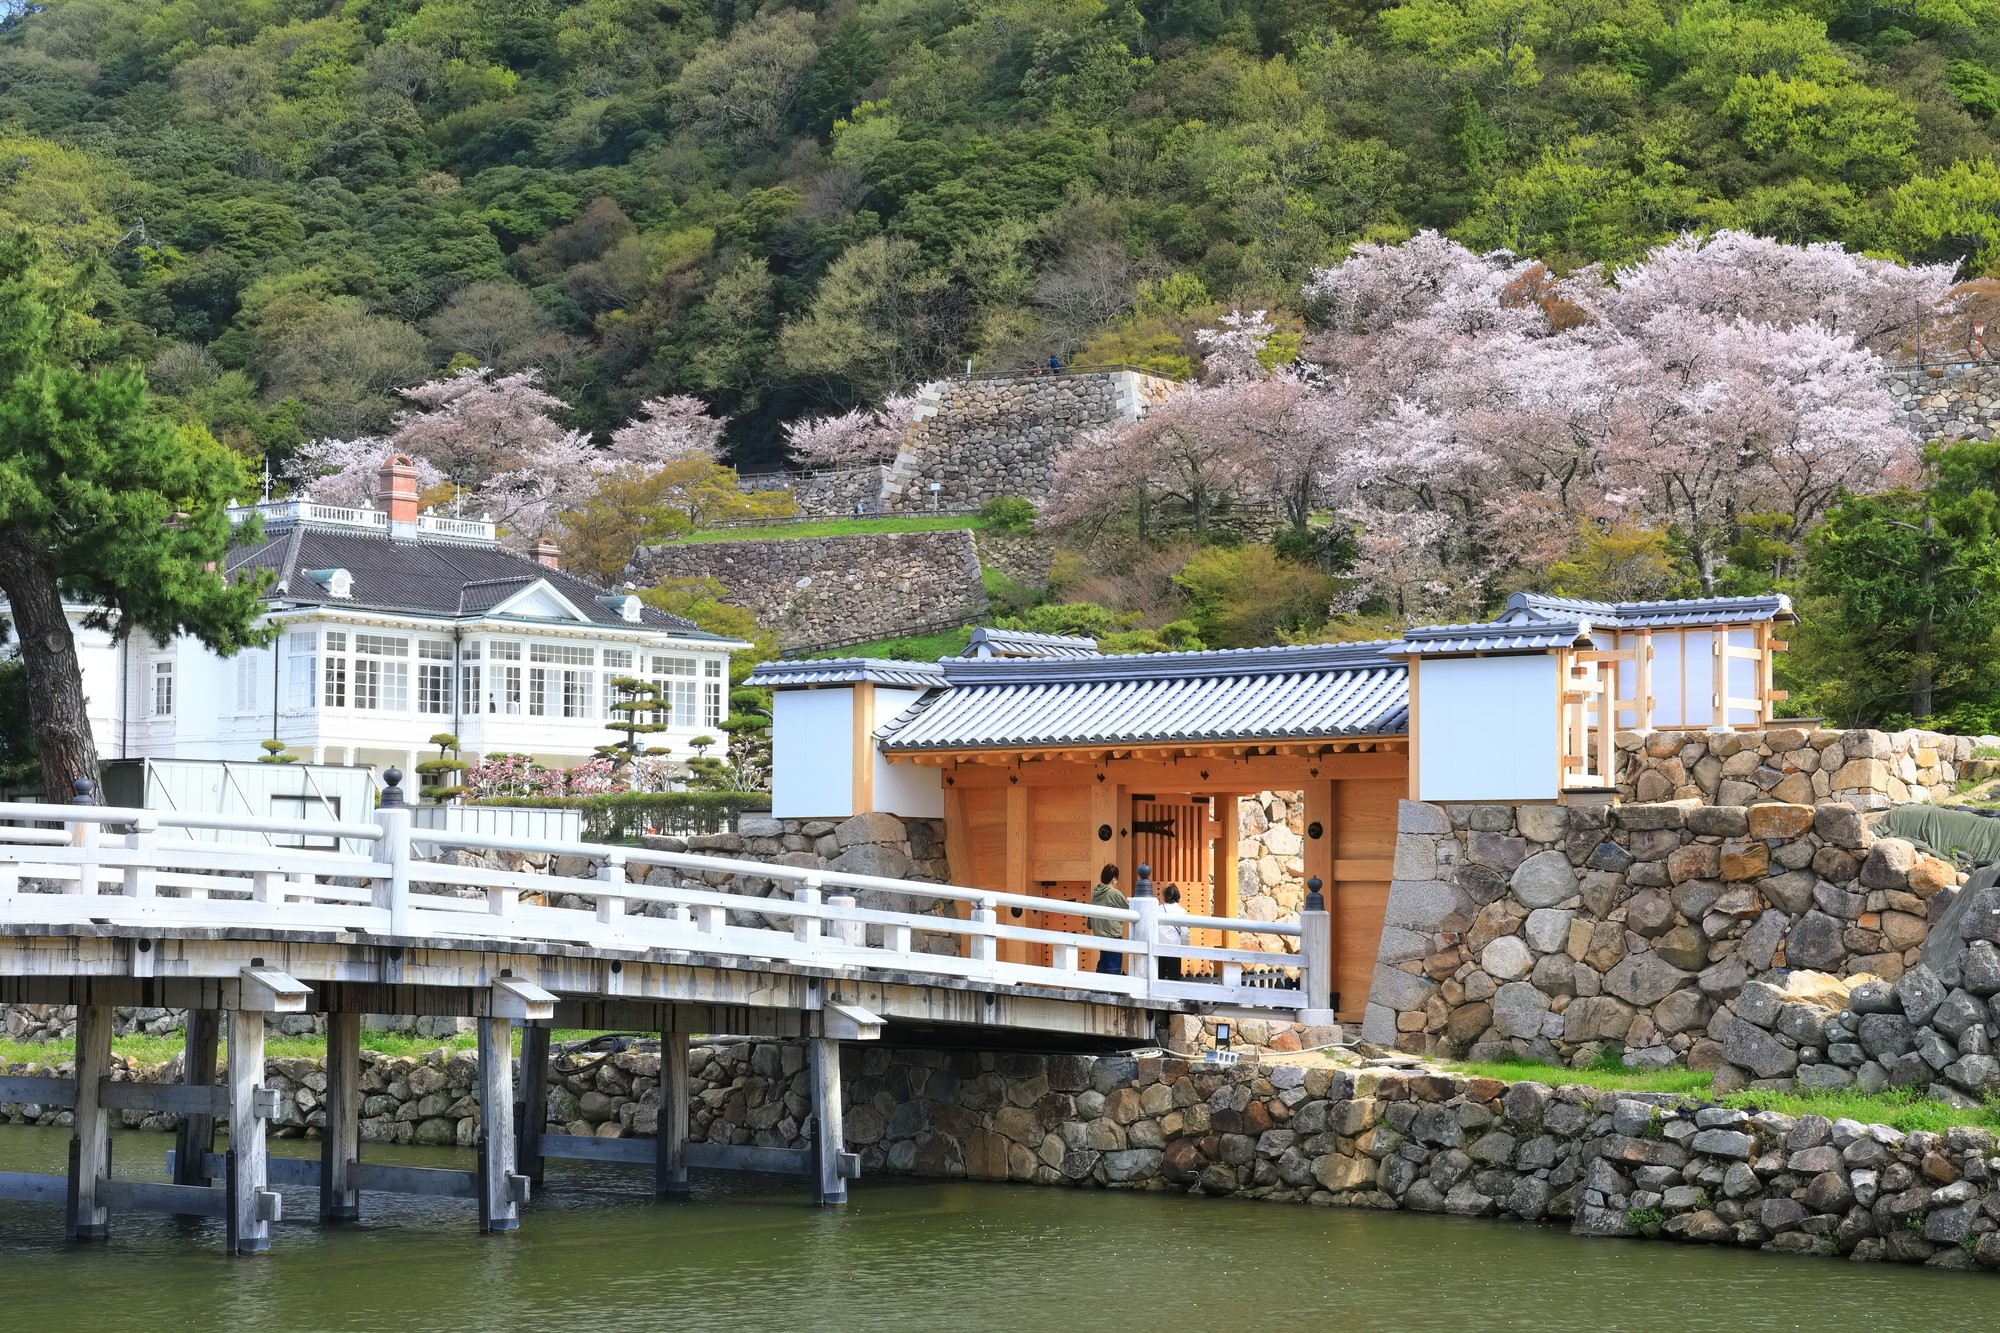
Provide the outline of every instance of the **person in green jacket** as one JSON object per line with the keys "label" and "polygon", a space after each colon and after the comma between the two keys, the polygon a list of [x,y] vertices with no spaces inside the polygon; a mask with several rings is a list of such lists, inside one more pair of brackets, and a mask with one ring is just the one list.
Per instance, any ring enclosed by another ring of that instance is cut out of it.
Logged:
{"label": "person in green jacket", "polygon": [[[1092,890],[1091,901],[1093,906],[1123,909],[1129,907],[1129,901],[1117,886],[1120,871],[1116,865],[1108,864],[1101,869],[1099,880]],[[1125,937],[1124,922],[1094,917],[1089,919],[1089,931],[1092,935],[1106,938],[1121,939]],[[1123,953],[1100,949],[1096,969],[1099,973],[1123,975]]]}

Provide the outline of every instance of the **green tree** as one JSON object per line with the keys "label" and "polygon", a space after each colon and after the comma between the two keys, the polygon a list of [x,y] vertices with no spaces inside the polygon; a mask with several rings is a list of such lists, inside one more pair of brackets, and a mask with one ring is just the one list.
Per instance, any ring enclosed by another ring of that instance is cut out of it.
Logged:
{"label": "green tree", "polygon": [[1789,666],[1816,705],[1850,726],[1905,719],[1920,725],[1939,710],[1982,688],[2000,619],[2000,442],[1965,442],[1928,450],[1925,485],[1874,496],[1850,496],[1834,507],[1808,540],[1804,584],[1809,599],[1801,622],[1799,658]]}
{"label": "green tree", "polygon": [[65,602],[87,605],[86,622],[125,635],[144,632],[162,641],[186,633],[226,656],[258,638],[252,625],[262,608],[262,581],[229,582],[218,571],[231,534],[226,505],[253,490],[243,464],[199,426],[177,425],[150,407],[143,375],[135,363],[91,364],[102,342],[88,308],[89,267],[57,264],[35,238],[22,233],[0,245],[0,585],[16,625],[29,691],[30,715],[46,790],[65,797],[76,779],[97,776],[98,755],[89,724],[78,656]]}

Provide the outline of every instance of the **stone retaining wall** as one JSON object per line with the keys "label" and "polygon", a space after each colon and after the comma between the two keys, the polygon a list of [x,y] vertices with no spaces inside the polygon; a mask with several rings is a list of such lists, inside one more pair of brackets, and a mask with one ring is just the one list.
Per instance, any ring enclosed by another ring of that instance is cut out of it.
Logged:
{"label": "stone retaining wall", "polygon": [[1886,375],[1887,384],[1906,420],[1923,440],[1991,439],[2000,428],[2000,366],[1990,361],[1969,361],[1934,367],[1894,367]]}
{"label": "stone retaining wall", "polygon": [[1953,736],[1921,731],[1836,730],[1776,727],[1765,731],[1620,733],[1614,740],[1620,755],[1619,795],[1625,801],[1699,800],[1709,805],[1738,806],[1773,800],[1802,805],[1833,798],[1872,811],[1896,804],[1934,801],[1950,794],[1976,747],[2000,744],[2000,738]]}
{"label": "stone retaining wall", "polygon": [[1700,806],[1690,801],[1601,807],[1401,804],[1395,872],[1363,1032],[1366,1039],[1417,1051],[1590,1063],[1608,1050],[1635,1064],[1661,1066],[1687,1058],[1745,983],[1785,968],[1896,979],[1917,962],[1929,928],[1962,877],[1952,864],[1918,854],[1907,840],[1874,837],[1858,809],[1845,803]]}
{"label": "stone retaining wall", "polygon": [[782,648],[797,648],[889,638],[941,623],[966,624],[985,615],[988,605],[971,531],[947,531],[666,544],[640,548],[624,576],[645,586],[672,577],[711,576],[726,588],[732,601],[754,610],[760,624],[777,632]]}
{"label": "stone retaining wall", "polygon": [[1173,382],[1130,370],[1043,376],[939,381],[923,388],[918,419],[911,424],[884,484],[884,506],[922,512],[933,503],[932,483],[939,484],[935,502],[952,509],[976,509],[997,497],[1020,496],[1040,504],[1052,493],[1055,455],[1081,432],[1120,421],[1131,421],[1180,386]]}
{"label": "stone retaining wall", "polygon": [[[1211,1066],[1169,1056],[986,1054],[849,1045],[842,1054],[845,1132],[866,1173],[1161,1191],[1281,1202],[1566,1222],[1573,1234],[1654,1238],[1957,1269],[2000,1268],[2000,1161],[1993,1133],[1977,1127],[1905,1134],[1887,1126],[1732,1109],[1681,1097],[1431,1074],[1272,1063]],[[808,1129],[804,1051],[795,1043],[735,1041],[691,1051],[690,1137],[707,1142],[803,1147]],[[420,1060],[363,1053],[364,1141],[468,1146],[478,1141],[477,1065],[469,1055],[438,1052]],[[545,1124],[553,1132],[644,1138],[657,1126],[658,1054],[631,1050],[569,1077],[552,1070]],[[279,1137],[316,1136],[325,1070],[317,1061],[270,1061],[266,1077],[280,1092]],[[66,1114],[31,1108],[0,1107],[0,1116],[58,1125]],[[174,1118],[125,1113],[128,1126],[165,1130]],[[118,1068],[114,1078],[171,1074]]]}

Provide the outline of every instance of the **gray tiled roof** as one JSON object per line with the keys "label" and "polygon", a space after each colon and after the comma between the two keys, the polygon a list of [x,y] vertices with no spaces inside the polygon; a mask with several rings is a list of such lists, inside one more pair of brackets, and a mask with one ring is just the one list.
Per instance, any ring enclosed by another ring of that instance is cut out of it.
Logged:
{"label": "gray tiled roof", "polygon": [[[609,628],[650,629],[689,639],[728,640],[700,629],[690,621],[650,608],[642,608],[640,622],[630,622],[596,599],[610,591],[573,573],[546,567],[529,558],[494,544],[425,539],[400,539],[367,530],[300,524],[267,533],[261,541],[231,549],[225,571],[232,576],[258,569],[271,569],[286,591],[272,594],[292,604],[379,610],[452,619],[478,615],[543,579],[592,623]],[[352,575],[351,596],[335,599],[305,571],[344,568]]]}
{"label": "gray tiled roof", "polygon": [[752,686],[787,688],[872,683],[903,687],[932,688],[944,686],[946,682],[942,667],[935,663],[869,658],[844,658],[816,660],[773,660],[758,664],[745,683]]}
{"label": "gray tiled roof", "polygon": [[1047,634],[979,626],[973,630],[967,647],[960,655],[965,657],[1036,658],[1070,658],[1099,656],[1099,652],[1095,638]]}
{"label": "gray tiled roof", "polygon": [[1585,620],[1597,627],[1627,629],[1752,623],[1795,618],[1789,597],[1782,594],[1619,603],[1609,603],[1525,593],[1513,594],[1496,623],[1565,622]]}
{"label": "gray tiled roof", "polygon": [[1532,623],[1526,625],[1490,624],[1429,626],[1406,632],[1404,652],[1419,655],[1450,655],[1503,652],[1538,652],[1570,647],[1582,637],[1582,621],[1565,625]]}
{"label": "gray tiled roof", "polygon": [[928,696],[876,732],[887,749],[898,751],[1091,745],[1268,741],[1404,734],[1408,726],[1407,668],[1382,656],[1383,643],[1048,660],[947,659],[942,665],[951,687]]}

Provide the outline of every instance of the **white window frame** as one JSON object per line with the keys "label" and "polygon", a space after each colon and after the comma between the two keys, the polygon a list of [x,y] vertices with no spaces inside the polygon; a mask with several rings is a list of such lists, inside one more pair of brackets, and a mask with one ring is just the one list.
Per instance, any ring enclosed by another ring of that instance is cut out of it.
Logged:
{"label": "white window frame", "polygon": [[169,718],[175,716],[175,664],[171,659],[154,661],[151,680],[152,692],[152,716],[158,718]]}

